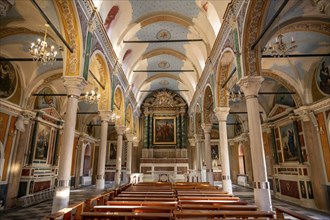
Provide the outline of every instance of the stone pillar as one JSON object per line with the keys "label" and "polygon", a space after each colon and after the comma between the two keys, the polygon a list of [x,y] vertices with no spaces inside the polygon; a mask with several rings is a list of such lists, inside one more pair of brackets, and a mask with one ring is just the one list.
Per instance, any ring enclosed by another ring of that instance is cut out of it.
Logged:
{"label": "stone pillar", "polygon": [[96,179],[96,190],[104,190],[105,186],[105,181],[104,177],[105,173],[106,153],[107,146],[108,126],[110,119],[112,113],[109,111],[99,111],[99,115],[101,119],[101,125],[100,144],[98,154],[98,163]]}
{"label": "stone pillar", "polygon": [[128,178],[128,182],[130,182],[130,177],[132,170],[132,151],[133,139],[133,135],[132,133],[128,133],[127,135],[126,133],[126,137],[128,141],[127,148],[127,154],[126,169],[126,173]]}
{"label": "stone pillar", "polygon": [[117,147],[116,164],[115,182],[115,188],[119,187],[120,186],[121,178],[121,173],[122,155],[123,139],[123,135],[125,131],[126,127],[124,126],[116,126],[116,130],[118,135],[117,140]]}
{"label": "stone pillar", "polygon": [[180,115],[181,114],[177,113],[176,118],[176,134],[177,138],[176,139],[177,143],[177,147],[180,148],[181,148],[181,140],[180,125]]}
{"label": "stone pillar", "polygon": [[202,124],[202,128],[204,131],[205,139],[204,158],[206,166],[206,179],[209,183],[213,185],[214,184],[213,179],[212,161],[211,154],[210,134],[212,128],[212,124]]}
{"label": "stone pillar", "polygon": [[258,207],[259,211],[271,211],[272,209],[271,198],[270,194],[269,183],[267,180],[267,175],[265,157],[262,134],[260,118],[259,111],[258,94],[261,84],[264,79],[260,76],[249,76],[247,77],[243,77],[237,84],[243,92],[246,100],[248,117],[250,144],[252,155],[251,154],[254,180],[254,192],[255,202]]}
{"label": "stone pillar", "polygon": [[201,147],[202,135],[198,134],[196,134],[194,135],[196,142],[195,154],[196,156],[196,172],[198,177],[198,181],[201,182],[201,178],[202,164],[202,159],[201,155],[202,156],[200,152],[201,152]]}
{"label": "stone pillar", "polygon": [[66,114],[64,128],[63,136],[62,147],[60,154],[60,158],[58,174],[58,184],[55,191],[52,208],[52,213],[56,212],[64,208],[68,207],[69,203],[70,187],[70,175],[73,149],[75,128],[76,122],[76,117],[78,102],[80,95],[87,83],[82,77],[73,76],[63,76],[64,85],[67,90],[68,99],[66,109]]}
{"label": "stone pillar", "polygon": [[222,183],[223,191],[230,193],[232,193],[232,184],[230,174],[229,152],[228,149],[227,128],[226,121],[227,123],[227,117],[229,113],[230,108],[228,107],[219,107],[218,109],[217,107],[215,114],[219,122],[219,128],[220,148],[221,163],[222,171]]}
{"label": "stone pillar", "polygon": [[191,160],[190,161],[192,170],[196,171],[197,169],[197,160],[196,155],[197,157],[196,152],[196,142],[194,138],[190,138],[188,139],[190,146],[190,156]]}

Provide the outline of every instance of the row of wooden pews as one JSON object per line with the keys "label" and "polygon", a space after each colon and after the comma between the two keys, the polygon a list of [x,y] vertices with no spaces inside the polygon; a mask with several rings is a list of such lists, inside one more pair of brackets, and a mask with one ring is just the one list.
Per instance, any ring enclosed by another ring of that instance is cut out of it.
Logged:
{"label": "row of wooden pews", "polygon": [[[103,194],[97,197],[87,200],[77,208],[74,216],[70,218],[68,213],[62,215],[63,219],[71,219],[94,220],[104,219],[119,220],[133,220],[151,219],[155,220],[174,219],[206,219],[210,218],[237,219],[274,219],[274,212],[270,212],[258,211],[256,205],[249,205],[244,201],[233,195],[222,191],[217,187],[213,186],[208,183],[166,183],[161,182],[157,183],[140,183],[123,187]],[[290,213],[291,211],[284,208],[278,208],[276,212],[278,219],[284,219],[283,213],[291,215],[299,219],[305,220],[309,219],[295,213]],[[53,220],[58,218],[49,218]]]}

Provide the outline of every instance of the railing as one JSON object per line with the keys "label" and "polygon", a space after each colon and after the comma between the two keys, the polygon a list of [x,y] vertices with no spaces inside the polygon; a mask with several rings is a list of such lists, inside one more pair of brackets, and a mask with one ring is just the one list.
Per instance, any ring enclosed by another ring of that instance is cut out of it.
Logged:
{"label": "railing", "polygon": [[276,219],[285,219],[285,218],[284,214],[286,214],[292,217],[302,220],[310,220],[314,219],[307,216],[300,214],[289,209],[284,207],[278,206],[276,208],[275,206],[276,214]]}
{"label": "railing", "polygon": [[42,202],[46,200],[52,199],[54,194],[54,188],[50,188],[39,192],[21,197],[16,199],[16,202],[18,206],[26,207],[28,206]]}

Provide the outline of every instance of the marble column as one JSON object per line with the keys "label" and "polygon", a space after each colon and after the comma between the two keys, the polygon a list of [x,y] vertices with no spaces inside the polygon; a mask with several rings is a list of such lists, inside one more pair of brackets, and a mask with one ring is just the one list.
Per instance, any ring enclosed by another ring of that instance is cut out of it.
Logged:
{"label": "marble column", "polygon": [[67,90],[68,98],[66,108],[66,114],[64,128],[62,146],[60,154],[60,158],[58,174],[58,184],[55,191],[52,208],[52,213],[56,212],[64,208],[68,207],[69,203],[70,187],[70,175],[73,149],[75,128],[76,122],[76,116],[78,104],[78,100],[80,95],[87,83],[82,77],[72,76],[63,76],[64,85]]}
{"label": "marble column", "polygon": [[153,115],[151,114],[149,114],[149,135],[148,133],[149,139],[148,144],[149,148],[151,148],[153,144]]}
{"label": "marble column", "polygon": [[96,179],[96,190],[104,190],[105,186],[105,181],[104,177],[105,173],[106,153],[107,146],[108,126],[108,124],[110,120],[111,115],[111,111],[99,111],[99,115],[101,120],[101,125],[100,144],[98,154],[98,163]]}
{"label": "marble column", "polygon": [[221,165],[222,169],[222,185],[223,191],[230,193],[232,193],[232,184],[230,174],[230,173],[229,153],[228,149],[227,128],[227,124],[226,126],[227,121],[227,117],[229,113],[230,108],[228,107],[217,107],[216,110],[215,114],[219,122],[219,128],[220,148]]}
{"label": "marble column", "polygon": [[144,138],[143,142],[144,144],[144,148],[148,148],[149,147],[148,142],[149,144],[149,135],[148,137],[149,129],[149,115],[148,111],[145,111],[144,114]]}
{"label": "marble column", "polygon": [[180,112],[181,116],[181,124],[180,128],[181,134],[181,146],[182,148],[186,148],[187,147],[186,144],[186,132],[185,125],[186,127],[185,122],[185,110],[186,112],[185,108],[181,108]]}
{"label": "marble column", "polygon": [[116,165],[115,182],[115,188],[119,187],[121,182],[121,173],[122,155],[123,139],[123,135],[125,131],[126,127],[124,126],[116,126],[117,136],[118,134],[117,141],[117,148],[116,161]]}
{"label": "marble column", "polygon": [[264,78],[260,76],[246,76],[241,79],[237,84],[243,92],[246,100],[248,119],[249,132],[252,163],[254,180],[254,192],[255,202],[258,207],[258,210],[263,211],[271,211],[272,209],[271,198],[270,194],[269,183],[267,180],[267,173],[266,168],[265,155],[263,146],[263,142],[261,125],[259,112],[258,93],[262,82]]}
{"label": "marble column", "polygon": [[202,161],[201,148],[202,135],[200,134],[196,134],[194,135],[196,143],[195,145],[196,145],[195,149],[196,161],[196,172],[198,177],[198,181],[201,182]]}
{"label": "marble column", "polygon": [[128,142],[127,147],[127,155],[126,168],[126,172],[128,179],[129,183],[130,181],[130,177],[132,170],[132,151],[133,141],[133,137],[134,137],[132,133],[127,133],[126,136]]}
{"label": "marble column", "polygon": [[204,157],[205,162],[206,166],[206,179],[209,183],[213,185],[214,184],[213,179],[212,161],[211,154],[210,133],[212,128],[212,124],[202,124],[202,128],[204,131],[205,140]]}

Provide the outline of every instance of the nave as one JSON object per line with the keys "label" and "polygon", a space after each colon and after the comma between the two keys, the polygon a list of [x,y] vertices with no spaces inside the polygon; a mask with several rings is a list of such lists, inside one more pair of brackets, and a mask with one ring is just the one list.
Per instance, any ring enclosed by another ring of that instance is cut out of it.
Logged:
{"label": "nave", "polygon": [[[36,219],[44,220],[48,219],[47,217],[51,216],[52,203],[51,199],[42,203],[27,207],[16,208],[8,210],[0,214],[0,218],[3,220],[38,220]],[[272,203],[274,208],[279,206],[287,208],[297,213],[309,218],[314,219],[328,219],[330,216],[325,213],[317,211],[318,210],[309,209],[290,203],[282,201],[277,199],[272,196]],[[85,200],[89,198],[95,197],[101,193],[95,190],[95,185],[91,185],[93,186],[84,187],[77,189],[71,190],[70,195],[70,200],[69,207],[78,202]],[[237,185],[233,185],[233,194],[239,197],[249,205],[255,205],[254,201],[253,190],[252,188]],[[108,183],[110,184],[106,184],[106,189],[105,191],[113,189],[113,183]],[[297,219],[286,215],[285,215],[285,219]]]}

